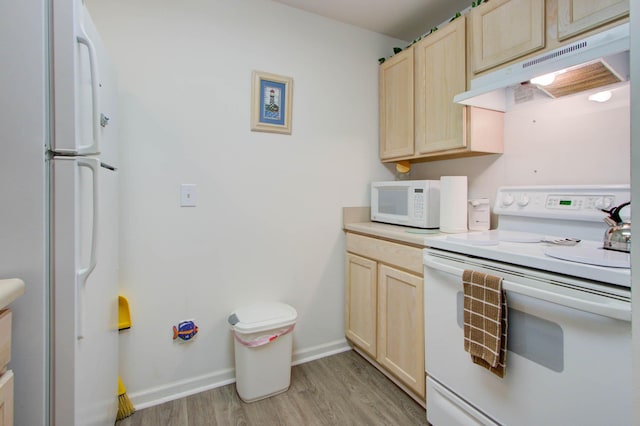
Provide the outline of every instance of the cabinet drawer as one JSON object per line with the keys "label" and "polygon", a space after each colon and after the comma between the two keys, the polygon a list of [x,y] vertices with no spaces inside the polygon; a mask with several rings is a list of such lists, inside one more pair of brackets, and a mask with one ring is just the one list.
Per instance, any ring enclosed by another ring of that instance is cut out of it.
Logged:
{"label": "cabinet drawer", "polygon": [[346,245],[347,251],[356,254],[414,272],[420,276],[423,276],[422,250],[419,248],[396,243],[351,233],[346,233]]}
{"label": "cabinet drawer", "polygon": [[0,311],[0,373],[5,369],[11,358],[11,323],[12,317],[10,309],[7,309]]}

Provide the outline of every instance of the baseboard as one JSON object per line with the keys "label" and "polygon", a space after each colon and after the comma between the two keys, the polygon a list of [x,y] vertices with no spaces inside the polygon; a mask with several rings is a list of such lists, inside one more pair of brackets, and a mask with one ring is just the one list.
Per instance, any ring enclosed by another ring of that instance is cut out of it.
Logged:
{"label": "baseboard", "polygon": [[208,374],[179,381],[133,393],[127,395],[136,409],[139,410],[199,393],[208,390],[230,384],[235,382],[235,369],[231,368]]}
{"label": "baseboard", "polygon": [[[136,409],[139,410],[157,405],[212,389],[230,384],[235,382],[235,369],[231,368],[218,371],[210,374],[199,376],[133,393],[127,395]],[[292,355],[292,365],[297,365],[301,364],[350,350],[352,349],[344,338],[336,341],[321,345],[296,351]]]}
{"label": "baseboard", "polygon": [[292,357],[292,365],[297,365],[343,352],[351,350],[351,347],[345,339],[341,339],[336,341],[306,349],[295,351]]}

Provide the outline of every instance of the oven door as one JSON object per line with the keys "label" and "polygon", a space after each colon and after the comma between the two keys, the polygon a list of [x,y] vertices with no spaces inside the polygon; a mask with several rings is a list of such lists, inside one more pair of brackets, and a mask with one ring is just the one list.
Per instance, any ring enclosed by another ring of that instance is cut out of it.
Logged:
{"label": "oven door", "polygon": [[[580,290],[575,279],[426,248],[424,257],[425,269],[425,355],[426,371],[432,383],[427,392],[427,419],[435,425],[470,424],[468,418],[482,419],[476,424],[559,425],[577,424],[584,425],[631,425],[631,331],[629,298],[608,293],[608,287],[603,285],[601,291],[594,290],[594,282],[589,282],[589,290]],[[503,277],[503,287],[506,291],[508,308],[508,349],[505,378],[501,378],[473,363],[463,346],[463,290],[461,276],[465,268]]]}

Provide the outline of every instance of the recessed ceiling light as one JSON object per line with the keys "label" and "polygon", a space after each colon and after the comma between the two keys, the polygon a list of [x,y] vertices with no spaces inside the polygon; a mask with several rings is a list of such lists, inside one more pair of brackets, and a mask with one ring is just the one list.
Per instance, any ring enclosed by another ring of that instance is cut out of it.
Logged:
{"label": "recessed ceiling light", "polygon": [[534,78],[530,80],[530,83],[535,84],[541,86],[547,86],[553,83],[558,75],[566,73],[567,72],[566,68],[561,70],[539,76]]}
{"label": "recessed ceiling light", "polygon": [[603,91],[592,94],[588,96],[588,100],[596,102],[605,102],[612,98],[612,92],[607,90],[608,91]]}
{"label": "recessed ceiling light", "polygon": [[546,86],[554,82],[556,74],[554,73],[549,73],[544,75],[536,77],[530,80],[530,83],[543,86]]}

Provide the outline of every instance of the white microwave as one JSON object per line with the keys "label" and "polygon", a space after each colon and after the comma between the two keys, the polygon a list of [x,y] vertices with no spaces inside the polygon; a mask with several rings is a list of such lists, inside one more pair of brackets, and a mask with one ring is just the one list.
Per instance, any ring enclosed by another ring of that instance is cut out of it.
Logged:
{"label": "white microwave", "polygon": [[422,228],[438,228],[440,212],[440,180],[411,180],[409,181],[395,181],[375,182],[371,183],[371,220],[373,221]]}

